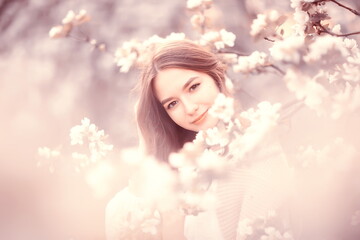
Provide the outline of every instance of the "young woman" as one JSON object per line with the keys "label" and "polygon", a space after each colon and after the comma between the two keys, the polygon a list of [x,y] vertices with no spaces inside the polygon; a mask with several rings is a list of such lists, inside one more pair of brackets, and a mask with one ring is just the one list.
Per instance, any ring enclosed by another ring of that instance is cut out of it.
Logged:
{"label": "young woman", "polygon": [[[144,144],[147,153],[154,155],[162,161],[166,161],[170,153],[179,150],[187,141],[191,141],[199,130],[204,130],[215,126],[218,120],[207,112],[220,92],[230,96],[225,83],[225,67],[215,54],[200,46],[189,41],[174,41],[163,45],[156,50],[148,65],[143,69],[140,85],[140,98],[137,113],[137,118],[140,131]],[[281,178],[284,169],[283,162],[284,158],[281,154],[277,154],[277,158],[270,161],[264,161],[248,169],[236,169],[230,172],[226,181],[219,182],[217,192],[218,206],[215,211],[202,214],[196,217],[187,217],[185,233],[190,239],[220,239],[220,235],[225,239],[236,239],[239,220],[256,215],[267,214],[267,211],[277,207],[279,199],[275,199],[275,181],[278,188],[282,186],[279,181],[274,180],[274,174]],[[260,177],[252,177],[255,171]],[[247,192],[251,194],[251,198],[245,192],[245,187]],[[260,154],[253,158],[258,158]],[[263,201],[267,197],[267,202]],[[209,225],[213,225],[210,230]]]}
{"label": "young woman", "polygon": [[[208,112],[219,93],[230,95],[225,83],[225,67],[214,53],[188,40],[167,42],[158,47],[143,70],[138,88],[140,93],[140,97],[137,106],[137,120],[140,134],[141,144],[147,154],[152,155],[161,161],[167,162],[170,153],[180,150],[185,143],[193,140],[198,131],[207,129],[215,126],[219,121]],[[267,156],[270,151],[261,149],[251,157],[268,159],[264,161],[256,161],[251,167],[234,169],[230,171],[226,179],[217,183],[216,190],[217,203],[215,208],[197,215],[184,217],[176,212],[162,213],[162,240],[186,239],[191,240],[240,240],[245,236],[241,229],[242,220],[264,216],[271,210],[278,208],[282,201],[282,191],[278,190],[283,186],[286,167],[283,156],[277,147],[276,157],[269,160]]]}
{"label": "young woman", "polygon": [[137,109],[137,120],[140,132],[145,145],[146,152],[155,156],[162,161],[166,161],[170,153],[178,150],[183,146],[185,142],[193,140],[197,131],[212,127],[218,122],[207,112],[220,92],[228,95],[228,91],[225,86],[225,67],[214,54],[202,47],[189,41],[183,40],[170,42],[159,47],[151,59],[149,64],[143,69],[139,85],[140,97]]}

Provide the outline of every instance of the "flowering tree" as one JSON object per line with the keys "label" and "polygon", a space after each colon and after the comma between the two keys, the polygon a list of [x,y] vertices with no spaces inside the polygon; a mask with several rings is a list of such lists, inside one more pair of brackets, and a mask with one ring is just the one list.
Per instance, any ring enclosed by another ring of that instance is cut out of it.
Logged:
{"label": "flowering tree", "polygon": [[[228,87],[233,89],[235,100],[239,97],[236,87],[241,84],[237,76],[253,77],[274,74],[286,89],[287,97],[281,102],[262,101],[252,108],[234,111],[234,100],[220,94],[209,113],[221,119],[216,127],[198,133],[194,141],[186,144],[179,152],[170,154],[169,165],[161,164],[151,156],[146,156],[134,149],[122,149],[122,160],[136,169],[130,184],[139,188],[139,196],[134,196],[126,187],[108,205],[109,218],[107,223],[109,239],[158,239],[161,222],[161,212],[176,208],[188,215],[196,215],[213,206],[215,196],[209,187],[214,180],[226,178],[233,167],[245,166],[258,159],[272,158],[279,150],[279,145],[273,143],[280,131],[290,170],[283,179],[291,180],[286,186],[274,179],[277,188],[284,188],[286,195],[292,197],[293,221],[298,228],[290,229],[280,227],[281,211],[254,219],[245,219],[238,225],[240,239],[308,239],[315,236],[330,237],[340,234],[355,239],[359,236],[360,208],[359,162],[359,143],[357,139],[360,129],[358,125],[360,102],[360,51],[356,37],[360,32],[343,32],[340,24],[333,20],[332,13],[339,12],[359,17],[359,12],[335,0],[291,0],[289,8],[281,10],[273,9],[257,14],[250,27],[250,35],[257,41],[266,41],[270,46],[266,51],[256,50],[249,54],[243,54],[233,49],[236,35],[224,29],[214,29],[207,13],[214,3],[210,0],[188,0],[187,7],[192,14],[190,22],[199,35],[195,41],[201,45],[211,48],[228,67]],[[103,142],[105,135],[85,118],[80,125],[71,129],[71,145],[84,144],[84,140],[88,141],[88,154],[75,152],[70,155],[80,163],[76,169],[100,162],[114,147]],[[152,49],[156,43],[186,38],[185,33],[173,33],[164,38],[155,35],[144,41],[133,40],[125,42],[113,54],[115,63],[124,74],[145,61],[146,52]],[[77,14],[70,11],[59,26],[53,27],[48,34],[52,38],[74,37],[71,30],[91,19],[83,9]],[[110,53],[105,44],[86,36],[83,40],[99,50]],[[60,156],[60,149],[53,150],[44,147],[39,149],[39,153],[49,159]],[[324,126],[324,132],[317,131],[317,126]]]}

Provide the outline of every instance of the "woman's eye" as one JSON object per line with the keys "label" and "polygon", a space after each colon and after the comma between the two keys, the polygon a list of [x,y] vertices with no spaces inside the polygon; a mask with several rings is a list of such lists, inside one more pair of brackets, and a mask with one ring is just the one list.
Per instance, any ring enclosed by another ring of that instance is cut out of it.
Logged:
{"label": "woman's eye", "polygon": [[201,83],[197,83],[193,85],[189,88],[190,91],[194,91],[200,84]]}
{"label": "woman's eye", "polygon": [[170,109],[174,107],[177,103],[177,101],[173,101],[171,102],[167,105],[167,109]]}

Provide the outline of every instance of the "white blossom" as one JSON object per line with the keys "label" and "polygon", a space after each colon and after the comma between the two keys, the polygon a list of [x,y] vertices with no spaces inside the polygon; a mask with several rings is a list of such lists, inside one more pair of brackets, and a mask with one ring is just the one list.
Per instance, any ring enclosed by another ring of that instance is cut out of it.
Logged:
{"label": "white blossom", "polygon": [[182,153],[178,153],[174,152],[169,155],[169,161],[170,165],[176,168],[180,168],[180,167],[184,166],[187,161],[186,156]]}
{"label": "white blossom", "polygon": [[197,158],[197,165],[200,171],[206,172],[210,174],[212,178],[213,177],[215,176],[217,177],[222,176],[227,173],[226,172],[228,165],[226,161],[213,151],[209,150],[205,150],[201,156]]}
{"label": "white blossom", "polygon": [[64,19],[63,17],[62,24],[66,25],[67,24],[80,25],[90,20],[90,16],[88,15],[86,10],[82,9],[83,10],[80,10],[78,14],[74,14],[76,13],[72,10],[68,11],[68,12]]}
{"label": "white blossom", "polygon": [[300,36],[291,36],[283,40],[275,42],[273,46],[269,49],[271,55],[275,60],[287,62],[292,62],[297,64],[300,62],[301,58],[301,51],[303,50],[304,46],[304,38]]}
{"label": "white blossom", "polygon": [[204,24],[206,19],[204,15],[202,14],[196,14],[191,17],[190,21],[193,27],[200,28],[201,28],[203,24]]}
{"label": "white blossom", "polygon": [[231,119],[234,114],[234,99],[230,97],[226,97],[224,94],[220,93],[215,100],[213,105],[212,106],[209,110],[209,114],[222,120],[226,123],[230,122]]}
{"label": "white blossom", "polygon": [[157,36],[159,35],[154,35],[148,39],[143,42],[142,44],[145,48],[150,47],[155,44],[164,43],[168,41],[184,40],[185,38],[185,34],[183,33],[175,33],[173,32],[164,38]]}
{"label": "white blossom", "polygon": [[292,240],[294,239],[290,233],[289,232],[285,232],[283,235],[280,231],[273,227],[267,227],[264,229],[265,235],[261,236],[260,240]]}
{"label": "white blossom", "polygon": [[236,35],[231,32],[226,31],[225,29],[221,29],[220,31],[211,31],[207,32],[200,37],[199,43],[202,45],[214,44],[214,45],[218,50],[224,48],[225,46],[229,46],[233,48],[236,37]]}
{"label": "white blossom", "polygon": [[103,130],[99,130],[94,124],[92,124],[88,118],[84,118],[81,122],[81,125],[77,125],[71,128],[70,133],[71,145],[83,145],[85,140],[88,142],[88,147],[90,154],[89,158],[92,162],[96,162],[106,156],[108,152],[109,152],[113,149],[113,145],[107,144],[102,141],[106,137]]}
{"label": "white blossom", "polygon": [[270,10],[262,14],[258,14],[256,18],[257,19],[254,19],[251,25],[250,35],[257,38],[272,36],[276,36],[276,29],[285,21],[286,17],[282,16],[278,11],[274,10]]}
{"label": "white blossom", "polygon": [[212,3],[212,0],[187,0],[187,8],[192,10],[195,9],[200,8],[198,7],[204,6],[206,8],[210,7]]}
{"label": "white blossom", "polygon": [[86,22],[90,21],[90,17],[85,9],[81,9],[77,15],[73,18],[72,23],[75,25],[80,25]]}
{"label": "white blossom", "polygon": [[285,81],[289,90],[295,93],[296,97],[300,100],[304,100],[306,105],[310,108],[316,110],[318,114],[323,114],[324,108],[323,110],[322,104],[327,97],[328,99],[329,93],[321,84],[316,82],[316,79],[313,79],[303,74],[297,70],[293,69],[288,69],[288,70],[284,78]]}
{"label": "white blossom", "polygon": [[234,43],[236,39],[236,35],[234,33],[226,31],[225,29],[221,29],[220,32],[221,41],[227,46],[232,47],[234,46]]}
{"label": "white blossom", "polygon": [[251,227],[251,223],[250,219],[246,218],[240,221],[239,221],[237,229],[237,234],[240,238],[241,239],[245,239],[247,237],[252,235],[254,231],[252,225]]}
{"label": "white blossom", "polygon": [[192,166],[188,165],[187,166],[183,166],[178,169],[179,171],[179,181],[182,185],[184,189],[190,189],[195,185],[198,178],[198,173],[196,169],[196,166]]}
{"label": "white blossom", "polygon": [[64,18],[63,17],[62,24],[67,24],[72,23],[75,18],[75,16],[76,16],[74,11],[73,10],[69,10]]}
{"label": "white blossom", "polygon": [[154,217],[152,218],[145,219],[141,224],[141,230],[145,233],[151,233],[149,234],[154,235],[158,233],[158,227],[160,223],[160,215],[157,211],[154,213]]}
{"label": "white blossom", "polygon": [[188,0],[187,3],[187,8],[192,9],[199,7],[202,3],[202,0]]}
{"label": "white blossom", "polygon": [[60,151],[57,150],[53,150],[47,147],[42,147],[38,148],[38,155],[45,158],[51,158],[60,156]]}
{"label": "white blossom", "polygon": [[300,4],[303,0],[290,0],[291,4],[291,7],[294,8],[300,8],[301,7]]}
{"label": "white blossom", "polygon": [[331,116],[333,119],[337,119],[347,113],[351,113],[360,108],[360,86],[358,85],[357,84],[354,88],[348,83],[346,83],[345,88],[344,90],[337,93],[333,95],[333,98],[334,102],[332,105],[332,112]]}
{"label": "white blossom", "polygon": [[266,19],[266,15],[264,14],[258,14],[256,18],[257,19],[254,19],[251,25],[251,29],[250,34],[251,36],[255,36],[259,34],[262,30],[263,31],[267,24]]}
{"label": "white blossom", "polygon": [[155,234],[157,230],[158,225],[160,222],[160,216],[158,211],[154,210],[150,204],[143,198],[136,196],[130,192],[129,188],[125,188],[114,196],[106,206],[106,233],[107,239],[124,239],[129,232],[133,232],[137,233],[141,232],[146,233]]}
{"label": "white blossom", "polygon": [[62,38],[67,36],[71,29],[71,26],[69,25],[59,25],[51,28],[49,32],[49,37],[53,39],[58,38]]}
{"label": "white blossom", "polygon": [[157,44],[164,43],[168,41],[182,40],[186,38],[184,33],[172,33],[164,38],[157,36],[159,35],[154,35],[148,39],[142,42],[135,40],[127,41],[123,42],[122,46],[115,51],[115,55],[114,60],[116,65],[120,67],[120,71],[125,73],[129,71],[132,66],[143,63],[146,59],[147,55],[147,51],[153,48]]}
{"label": "white blossom", "polygon": [[293,28],[295,33],[301,36],[304,36],[305,34],[304,32],[308,24],[309,19],[309,15],[305,12],[297,8],[293,14],[293,19],[295,20],[296,24],[291,27]]}
{"label": "white blossom", "polygon": [[118,48],[115,53],[115,59],[116,65],[120,67],[120,72],[128,72],[133,65],[137,62],[137,59],[142,50],[142,44],[137,41],[133,40],[131,41],[127,41],[122,44],[121,48]]}
{"label": "white blossom", "polygon": [[265,101],[261,102],[257,105],[257,109],[251,108],[246,111],[241,112],[240,117],[249,121],[250,125],[245,129],[243,133],[239,132],[235,133],[235,138],[229,144],[229,150],[233,156],[236,156],[236,161],[240,164],[244,156],[251,151],[262,142],[263,142],[272,131],[277,124],[279,117],[279,112],[281,105],[280,103],[271,104],[271,103]]}
{"label": "white blossom", "polygon": [[71,155],[73,159],[81,160],[85,161],[88,160],[88,156],[86,154],[75,152],[74,151]]}
{"label": "white blossom", "polygon": [[205,191],[192,191],[186,192],[181,195],[181,205],[187,215],[195,215],[195,216],[199,213],[204,211],[205,210],[213,208],[216,202],[216,197],[214,193],[210,188],[209,190]]}
{"label": "white blossom", "polygon": [[337,63],[342,63],[346,57],[350,56],[350,52],[344,43],[342,38],[326,35],[327,36],[317,37],[313,43],[309,45],[309,50],[308,54],[303,57],[304,61],[310,63],[316,61],[320,61],[324,63],[334,62]]}
{"label": "white blossom", "polygon": [[346,59],[348,61],[342,65],[341,68],[341,77],[345,80],[346,80],[350,82],[360,82],[360,53],[357,52],[350,56]]}
{"label": "white blossom", "polygon": [[213,146],[218,145],[221,147],[222,147],[226,146],[229,142],[228,135],[229,135],[228,133],[224,131],[220,131],[217,127],[212,127],[214,128],[207,129],[205,133],[206,135],[205,141],[209,146]]}
{"label": "white blossom", "polygon": [[249,73],[257,72],[258,71],[268,63],[268,57],[266,53],[257,51],[255,51],[248,56],[239,56],[237,62],[237,64],[234,64],[233,67],[234,72]]}

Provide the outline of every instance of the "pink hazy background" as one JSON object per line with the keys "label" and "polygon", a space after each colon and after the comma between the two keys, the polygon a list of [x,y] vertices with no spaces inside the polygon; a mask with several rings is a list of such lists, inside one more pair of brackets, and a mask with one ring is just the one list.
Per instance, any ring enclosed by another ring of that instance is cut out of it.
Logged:
{"label": "pink hazy background", "polygon": [[[118,1],[110,0],[97,1],[47,0],[1,0],[0,5],[0,149],[0,239],[35,239],[105,239],[104,226],[104,217],[105,207],[110,198],[126,184],[127,175],[116,157],[117,151],[109,162],[116,169],[106,177],[100,174],[96,187],[85,172],[77,173],[70,170],[66,162],[55,162],[55,171],[51,174],[47,166],[37,167],[37,148],[44,146],[55,148],[70,142],[69,129],[80,122],[86,116],[109,135],[108,142],[113,143],[116,150],[137,145],[136,128],[133,113],[134,97],[129,93],[136,83],[138,71],[131,71],[126,74],[119,73],[110,55],[91,50],[90,46],[72,39],[52,40],[48,38],[48,32],[52,26],[59,24],[69,10],[78,11],[85,8],[93,20],[81,27],[83,33],[107,44],[109,50],[113,51],[125,41],[135,38],[143,40],[157,34],[162,37],[174,32],[185,32],[190,39],[198,37],[191,29],[185,0],[160,1],[156,0],[147,1],[131,0]],[[254,42],[249,35],[250,23],[257,13],[269,7],[283,9],[289,8],[288,1],[256,1],[220,0],[214,1],[215,9],[212,13],[216,25],[237,34],[236,46],[237,50],[245,53],[265,49],[269,46],[267,42]],[[258,82],[243,81],[241,87],[254,96],[265,99],[283,100],[284,86],[273,75],[258,77]],[[322,142],[328,137],[325,126],[317,122],[320,128]],[[313,134],[297,140],[301,143],[314,138]],[[311,124],[307,115],[300,115],[299,120]],[[348,2],[354,5],[358,4],[356,0]]]}

